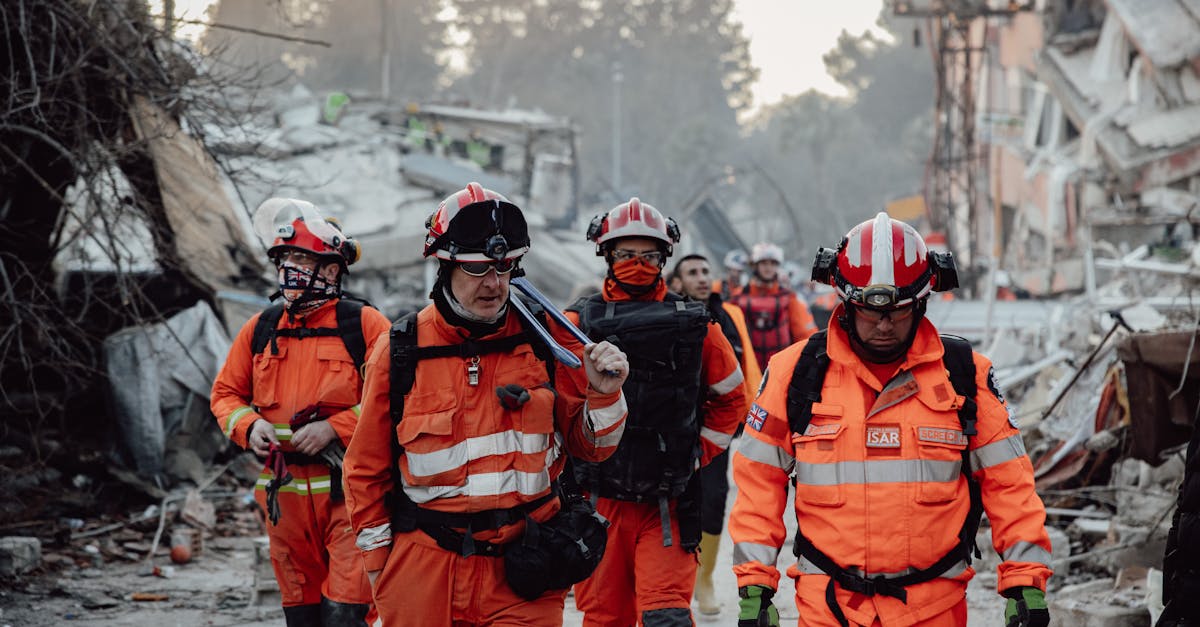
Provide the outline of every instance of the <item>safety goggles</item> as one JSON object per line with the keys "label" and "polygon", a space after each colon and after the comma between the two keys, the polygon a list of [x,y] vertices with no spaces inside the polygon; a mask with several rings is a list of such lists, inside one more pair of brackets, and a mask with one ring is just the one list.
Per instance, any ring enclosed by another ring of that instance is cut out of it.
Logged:
{"label": "safety goggles", "polygon": [[655,251],[641,252],[622,249],[614,249],[612,252],[613,259],[618,262],[627,261],[636,258],[640,258],[648,263],[652,265],[658,265],[663,261],[664,257],[662,251]]}
{"label": "safety goggles", "polygon": [[499,275],[505,275],[510,273],[518,264],[518,258],[512,258],[499,261],[477,261],[459,262],[457,266],[467,274],[474,277],[481,277],[486,275],[489,271],[494,270]]}
{"label": "safety goggles", "polygon": [[889,319],[892,323],[902,322],[912,317],[915,312],[916,307],[915,303],[900,307],[884,309],[878,309],[859,306],[855,308],[856,314],[866,321],[873,323],[877,323],[885,318]]}

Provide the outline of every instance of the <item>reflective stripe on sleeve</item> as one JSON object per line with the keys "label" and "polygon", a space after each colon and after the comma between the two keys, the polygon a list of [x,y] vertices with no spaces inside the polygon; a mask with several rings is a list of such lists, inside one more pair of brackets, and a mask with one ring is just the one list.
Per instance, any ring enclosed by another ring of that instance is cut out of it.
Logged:
{"label": "reflective stripe on sleeve", "polygon": [[721,396],[726,394],[735,389],[743,384],[744,377],[739,366],[735,366],[734,370],[726,377],[720,381],[709,386],[709,390],[716,396]]}
{"label": "reflective stripe on sleeve", "polygon": [[549,474],[546,470],[530,473],[510,469],[506,471],[468,475],[465,486],[404,486],[405,491],[413,502],[420,504],[440,498],[447,498],[459,496],[476,497],[491,497],[515,492],[527,496],[534,496],[549,490],[551,483]]}
{"label": "reflective stripe on sleeve", "polygon": [[359,532],[356,541],[356,545],[360,550],[367,551],[378,549],[389,545],[392,540],[392,532],[390,523],[386,523],[378,526],[366,528]]}
{"label": "reflective stripe on sleeve", "polygon": [[980,447],[970,452],[972,471],[978,471],[1016,459],[1026,455],[1026,451],[1020,434],[1015,434],[1007,438]]}
{"label": "reflective stripe on sleeve", "polygon": [[227,419],[225,430],[225,433],[227,437],[231,436],[237,422],[244,416],[253,412],[255,410],[250,406],[243,406],[234,410]]}
{"label": "reflective stripe on sleeve", "polygon": [[349,408],[354,414],[357,418],[361,416],[361,407],[360,403],[355,405]]}
{"label": "reflective stripe on sleeve", "polygon": [[751,460],[778,468],[790,475],[795,464],[795,457],[787,450],[781,447],[769,444],[751,436],[742,436],[735,450]]}
{"label": "reflective stripe on sleeve", "polygon": [[1039,545],[1023,541],[1020,541],[1007,549],[1003,552],[1002,557],[1004,561],[1036,563],[1049,566],[1051,558],[1051,554]]}
{"label": "reflective stripe on sleeve", "polygon": [[702,427],[700,434],[702,438],[706,439],[721,449],[724,450],[728,448],[734,435],[725,433],[706,427]]}
{"label": "reflective stripe on sleeve", "polygon": [[627,404],[623,392],[622,392],[614,403],[606,407],[600,408],[591,408],[585,401],[585,413],[590,419],[595,432],[605,431],[611,428],[624,418],[627,412]]}
{"label": "reflective stripe on sleeve", "polygon": [[473,461],[486,457],[514,453],[533,455],[544,453],[550,447],[550,434],[527,434],[509,430],[484,436],[471,437],[448,448],[428,453],[405,452],[410,474],[419,477],[430,476],[457,469]]}
{"label": "reflective stripe on sleeve", "polygon": [[781,548],[754,543],[745,542],[734,543],[733,552],[733,565],[738,565],[750,562],[757,562],[772,568],[776,563]]}
{"label": "reflective stripe on sleeve", "polygon": [[811,486],[830,486],[847,484],[925,483],[946,483],[958,481],[961,473],[961,461],[909,460],[879,460],[877,461],[849,461],[821,464],[800,464],[796,466],[796,484]]}

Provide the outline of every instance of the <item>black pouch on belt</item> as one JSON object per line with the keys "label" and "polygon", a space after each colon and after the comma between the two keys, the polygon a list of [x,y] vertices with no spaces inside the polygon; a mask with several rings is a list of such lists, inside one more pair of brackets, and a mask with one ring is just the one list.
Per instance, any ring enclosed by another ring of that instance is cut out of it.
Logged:
{"label": "black pouch on belt", "polygon": [[574,495],[562,498],[562,507],[556,515],[543,523],[538,523],[526,516],[526,529],[522,538],[506,547],[504,555],[506,576],[509,585],[520,597],[530,600],[536,599],[548,590],[565,589],[589,577],[598,565],[606,549],[608,520],[596,512],[590,501],[583,497]]}

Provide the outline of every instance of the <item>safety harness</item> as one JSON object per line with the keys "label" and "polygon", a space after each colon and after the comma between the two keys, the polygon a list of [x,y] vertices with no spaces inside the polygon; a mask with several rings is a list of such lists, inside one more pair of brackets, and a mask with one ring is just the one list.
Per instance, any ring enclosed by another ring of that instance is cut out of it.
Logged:
{"label": "safety harness", "polygon": [[[906,587],[930,581],[941,576],[957,563],[965,561],[969,566],[973,557],[981,557],[975,542],[983,510],[980,485],[970,472],[970,446],[963,448],[961,470],[968,483],[970,498],[970,507],[959,534],[959,542],[947,554],[930,566],[893,577],[878,575],[868,578],[839,566],[835,561],[819,549],[797,529],[794,544],[794,555],[806,559],[830,577],[826,592],[826,601],[833,615],[843,627],[848,627],[848,622],[836,600],[835,586],[870,597],[880,593],[907,603]],[[804,433],[812,418],[812,404],[821,401],[821,391],[830,360],[826,352],[826,331],[822,330],[809,338],[794,369],[787,393],[787,412],[790,430],[794,433]],[[944,350],[943,361],[955,392],[966,399],[957,412],[965,437],[975,436],[977,416],[975,366],[971,346],[964,338],[941,335]]]}
{"label": "safety harness", "polygon": [[[405,400],[415,383],[418,361],[448,357],[470,358],[495,353],[506,353],[528,343],[536,357],[545,364],[550,386],[553,390],[556,363],[552,353],[528,328],[525,319],[521,319],[523,330],[511,336],[488,340],[468,340],[460,344],[419,346],[417,334],[417,312],[406,315],[392,325],[390,332],[390,415],[392,424],[393,488],[388,495],[388,506],[392,513],[392,532],[408,532],[419,529],[434,539],[441,548],[464,556],[479,555],[494,557],[502,557],[504,545],[478,541],[472,537],[475,532],[487,529],[496,529],[524,520],[526,516],[559,495],[560,489],[558,481],[553,482],[549,494],[511,508],[494,509],[468,513],[444,512],[420,507],[404,492],[399,460],[404,450],[397,437],[397,429],[403,417]],[[547,323],[545,311],[535,303],[526,303],[544,327]]]}
{"label": "safety harness", "polygon": [[293,337],[301,340],[310,337],[324,337],[337,336],[341,338],[356,368],[360,373],[366,357],[366,344],[361,323],[361,313],[364,305],[370,305],[365,301],[344,296],[335,305],[337,326],[317,328],[277,328],[285,310],[283,303],[275,303],[263,311],[256,323],[251,337],[251,354],[262,354],[269,343],[274,356],[279,353],[277,337]]}

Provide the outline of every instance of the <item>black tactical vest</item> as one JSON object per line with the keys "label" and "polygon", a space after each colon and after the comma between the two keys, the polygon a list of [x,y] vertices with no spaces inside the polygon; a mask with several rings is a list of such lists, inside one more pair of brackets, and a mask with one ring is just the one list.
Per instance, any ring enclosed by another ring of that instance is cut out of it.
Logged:
{"label": "black tactical vest", "polygon": [[625,430],[617,450],[608,460],[599,463],[574,460],[575,474],[580,485],[604,497],[636,502],[651,502],[682,495],[700,455],[700,421],[698,407],[701,391],[702,350],[710,317],[705,305],[668,294],[664,301],[634,301],[606,302],[599,294],[581,299],[568,308],[580,315],[580,328],[595,341],[609,340],[627,354],[631,371],[623,387],[628,409]]}

